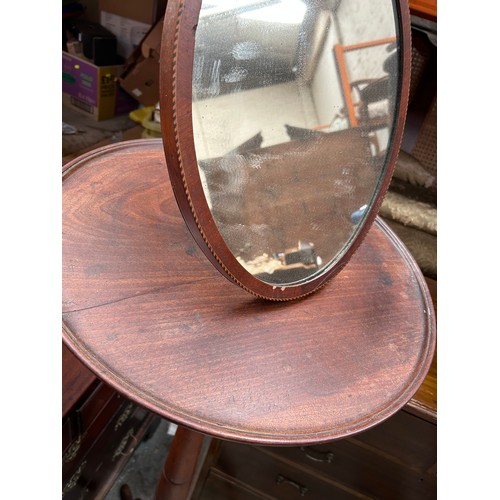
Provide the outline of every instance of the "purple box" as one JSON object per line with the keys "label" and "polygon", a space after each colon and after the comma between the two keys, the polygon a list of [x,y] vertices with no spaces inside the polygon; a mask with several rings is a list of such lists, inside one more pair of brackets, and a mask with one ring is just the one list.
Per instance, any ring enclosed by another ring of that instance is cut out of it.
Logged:
{"label": "purple box", "polygon": [[67,105],[99,120],[103,120],[111,118],[117,114],[123,114],[137,107],[135,101],[122,93],[118,83],[118,77],[123,69],[123,65],[103,66],[97,66],[72,54],[62,52],[62,80],[63,102]]}

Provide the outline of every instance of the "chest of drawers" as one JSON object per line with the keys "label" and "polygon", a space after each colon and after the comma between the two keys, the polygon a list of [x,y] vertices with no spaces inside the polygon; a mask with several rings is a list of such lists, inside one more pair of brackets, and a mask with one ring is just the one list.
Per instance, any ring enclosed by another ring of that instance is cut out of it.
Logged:
{"label": "chest of drawers", "polygon": [[286,448],[251,446],[225,441],[214,440],[210,447],[193,496],[197,500],[227,500],[278,499],[289,500],[307,498],[318,500],[344,499],[423,500],[436,499],[436,432],[437,428],[435,399],[436,379],[436,360],[433,365],[426,380],[417,394],[403,409],[376,427],[354,436],[318,446]]}
{"label": "chest of drawers", "polygon": [[65,500],[102,499],[110,488],[129,459],[134,450],[151,428],[159,422],[159,418],[119,394],[108,385],[102,382],[75,358],[65,346],[63,346],[63,408],[62,431],[62,496]]}

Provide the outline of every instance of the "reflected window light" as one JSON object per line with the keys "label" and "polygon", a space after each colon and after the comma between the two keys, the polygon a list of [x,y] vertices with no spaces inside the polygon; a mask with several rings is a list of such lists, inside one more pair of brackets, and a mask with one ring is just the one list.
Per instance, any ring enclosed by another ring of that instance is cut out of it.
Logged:
{"label": "reflected window light", "polygon": [[[246,10],[249,9],[259,9],[270,4],[270,0],[203,0],[200,12],[200,18],[214,16],[221,14],[227,14],[231,12],[236,12],[242,9]],[[282,0],[274,0],[274,3],[279,2]]]}
{"label": "reflected window light", "polygon": [[303,21],[307,8],[305,4],[300,0],[283,0],[278,3],[268,6],[244,12],[239,15],[240,18],[251,20],[284,24],[299,24]]}

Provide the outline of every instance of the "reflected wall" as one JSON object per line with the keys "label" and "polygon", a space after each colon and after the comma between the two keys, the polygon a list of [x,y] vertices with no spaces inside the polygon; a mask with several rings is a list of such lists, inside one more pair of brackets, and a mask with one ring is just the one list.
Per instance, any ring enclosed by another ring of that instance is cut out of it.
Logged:
{"label": "reflected wall", "polygon": [[366,3],[359,0],[324,1],[316,0],[256,1],[226,1],[204,0],[197,28],[193,69],[193,130],[198,164],[206,197],[219,231],[227,245],[247,270],[267,283],[281,285],[298,283],[324,271],[339,259],[358,230],[375,195],[386,164],[386,155],[394,122],[399,76],[395,13],[392,2],[387,0]]}

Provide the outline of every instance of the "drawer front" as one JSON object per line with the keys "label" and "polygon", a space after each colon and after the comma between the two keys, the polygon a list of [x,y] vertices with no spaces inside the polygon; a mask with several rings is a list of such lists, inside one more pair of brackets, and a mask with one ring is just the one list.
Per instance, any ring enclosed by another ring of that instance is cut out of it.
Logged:
{"label": "drawer front", "polygon": [[422,475],[387,457],[379,454],[346,439],[326,445],[311,447],[268,449],[264,450],[278,460],[286,459],[311,471],[315,471],[349,487],[371,498],[416,500],[429,499],[435,498],[435,479],[426,475]]}
{"label": "drawer front", "polygon": [[73,437],[71,444],[65,451],[62,458],[62,465],[63,477],[71,473],[75,466],[89,450],[107,427],[112,418],[116,418],[116,414],[130,414],[133,407],[132,403],[128,401],[115,392],[112,397],[88,426],[84,427],[77,412],[74,420],[76,421],[74,426],[78,428],[78,431]]}
{"label": "drawer front", "polygon": [[62,426],[62,446],[63,456],[68,450],[72,443],[73,439],[77,437],[73,435],[73,432],[70,420],[69,418],[64,418]]}
{"label": "drawer front", "polygon": [[264,496],[242,483],[234,479],[215,470],[211,470],[205,480],[200,495],[195,498],[198,500],[220,500],[224,499],[239,500],[256,500],[269,499],[269,496]]}
{"label": "drawer front", "polygon": [[419,500],[436,498],[436,426],[419,418],[404,412],[400,412],[388,420],[374,428],[353,437],[336,441],[324,445],[296,448],[265,448],[264,450],[280,459],[284,458],[309,469],[316,470],[373,498],[398,499],[402,498]]}
{"label": "drawer front", "polygon": [[437,429],[436,425],[404,411],[400,411],[387,420],[372,429],[350,438],[354,442],[370,447],[385,454],[419,474],[424,474],[436,463],[437,447]]}
{"label": "drawer front", "polygon": [[125,400],[125,404],[120,408],[101,431],[99,437],[88,446],[78,458],[63,467],[63,495],[64,500],[81,499],[90,499],[94,500],[103,496],[112,485],[113,480],[122,469],[141,440],[144,434],[153,421],[153,415],[145,410]]}
{"label": "drawer front", "polygon": [[82,433],[86,431],[94,422],[116,394],[116,392],[108,385],[102,382],[76,411],[80,424],[80,428]]}
{"label": "drawer front", "polygon": [[330,500],[334,498],[338,500],[351,500],[355,498],[364,498],[351,489],[333,481],[310,474],[292,464],[280,460],[256,447],[226,442],[222,444],[216,467],[220,471],[262,494],[275,499],[293,500],[298,499]]}

